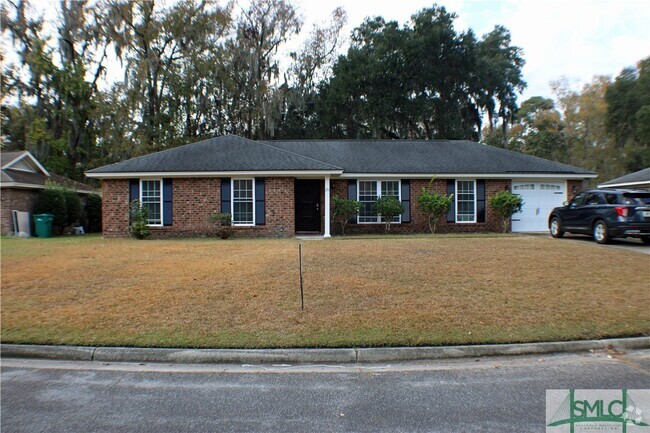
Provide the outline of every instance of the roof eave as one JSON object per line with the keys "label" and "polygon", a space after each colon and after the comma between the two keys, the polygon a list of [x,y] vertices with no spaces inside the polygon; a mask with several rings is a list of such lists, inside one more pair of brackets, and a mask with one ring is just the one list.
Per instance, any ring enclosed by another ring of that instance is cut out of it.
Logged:
{"label": "roof eave", "polygon": [[155,178],[166,177],[164,178],[211,177],[260,176],[271,177],[294,176],[312,176],[335,175],[341,175],[344,170],[261,170],[257,171],[199,171],[177,172],[172,171],[144,172],[97,172],[89,171],[84,173],[88,178],[105,179],[110,179],[149,178]]}
{"label": "roof eave", "polygon": [[[29,189],[38,189],[42,190],[46,188],[46,185],[34,184],[18,182],[0,182],[0,188],[6,188]],[[73,188],[69,188],[80,194],[100,194],[99,191],[93,190],[86,190]]]}
{"label": "roof eave", "polygon": [[646,180],[644,181],[625,182],[619,183],[620,182],[614,183],[607,183],[599,184],[598,187],[601,188],[617,188],[633,186],[650,186],[650,180]]}
{"label": "roof eave", "polygon": [[383,177],[400,178],[423,179],[430,179],[434,177],[439,178],[470,178],[503,179],[528,179],[532,178],[555,179],[581,179],[596,178],[598,174],[592,173],[498,173],[355,173],[352,172],[340,174],[340,178],[372,178]]}

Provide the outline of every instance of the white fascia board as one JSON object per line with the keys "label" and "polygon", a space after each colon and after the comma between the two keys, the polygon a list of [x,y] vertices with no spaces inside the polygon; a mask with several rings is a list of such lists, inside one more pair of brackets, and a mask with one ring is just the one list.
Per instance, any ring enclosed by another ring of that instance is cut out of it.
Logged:
{"label": "white fascia board", "polygon": [[46,187],[43,185],[38,185],[30,184],[15,182],[2,182],[4,183],[0,183],[0,187],[3,188],[14,188],[33,189],[43,189]]}
{"label": "white fascia board", "polygon": [[643,181],[627,182],[623,183],[607,184],[602,184],[598,185],[598,188],[619,188],[623,187],[640,186],[650,186],[650,180],[647,180]]}
{"label": "white fascia board", "polygon": [[423,179],[439,178],[448,179],[537,179],[577,179],[596,178],[598,174],[543,174],[525,173],[479,174],[462,173],[454,174],[447,173],[439,174],[404,173],[400,174],[376,173],[344,173],[339,176],[342,178],[354,178],[358,179],[363,178],[392,178]]}
{"label": "white fascia board", "polygon": [[[31,189],[35,189],[42,190],[47,187],[44,185],[40,185],[30,184],[15,182],[4,182],[0,184],[0,188],[8,188]],[[77,189],[72,189],[79,194],[94,194],[101,195],[100,191],[92,191]]]}
{"label": "white fascia board", "polygon": [[25,158],[29,158],[46,176],[50,177],[50,174],[29,151],[25,151],[22,155],[6,164],[1,168],[4,169],[9,168],[13,165]]}
{"label": "white fascia board", "polygon": [[86,172],[85,175],[90,178],[107,179],[151,178],[171,178],[178,177],[182,178],[195,177],[244,177],[248,176],[269,177],[302,176],[313,176],[340,175],[344,172],[341,170],[308,170],[298,171],[292,170],[290,171],[227,171],[217,172],[213,171],[207,172],[142,172],[120,173],[94,173]]}

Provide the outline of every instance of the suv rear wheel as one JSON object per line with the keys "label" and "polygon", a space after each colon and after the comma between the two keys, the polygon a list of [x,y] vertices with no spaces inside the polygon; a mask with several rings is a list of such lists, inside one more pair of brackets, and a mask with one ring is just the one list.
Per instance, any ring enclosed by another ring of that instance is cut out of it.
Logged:
{"label": "suv rear wheel", "polygon": [[605,244],[609,242],[610,238],[607,225],[604,221],[600,220],[594,224],[593,231],[593,237],[596,242],[600,244]]}
{"label": "suv rear wheel", "polygon": [[555,238],[560,238],[564,236],[565,232],[561,229],[560,222],[558,217],[553,217],[551,220],[549,227],[550,229],[551,236]]}

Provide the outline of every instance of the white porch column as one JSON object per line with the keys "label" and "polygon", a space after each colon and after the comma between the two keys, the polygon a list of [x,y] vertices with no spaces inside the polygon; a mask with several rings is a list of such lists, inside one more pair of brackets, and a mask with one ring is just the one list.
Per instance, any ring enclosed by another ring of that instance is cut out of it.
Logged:
{"label": "white porch column", "polygon": [[325,213],[324,234],[324,238],[328,238],[331,237],[330,230],[330,175],[326,175],[325,178],[324,192],[325,208]]}

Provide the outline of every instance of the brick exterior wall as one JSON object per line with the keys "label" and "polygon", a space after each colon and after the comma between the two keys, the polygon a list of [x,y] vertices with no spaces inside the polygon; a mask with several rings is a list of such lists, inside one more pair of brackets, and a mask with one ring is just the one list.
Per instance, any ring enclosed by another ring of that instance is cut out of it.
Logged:
{"label": "brick exterior wall", "polygon": [[584,189],[584,185],[585,181],[581,180],[567,180],[567,201],[569,201],[576,195]]}
{"label": "brick exterior wall", "polygon": [[12,211],[15,210],[32,213],[36,199],[41,190],[35,189],[1,188],[0,191],[0,233],[3,235],[8,235],[11,230],[13,230],[13,220]]}
{"label": "brick exterior wall", "polygon": [[[151,227],[153,238],[188,236],[214,236],[214,231],[208,220],[209,215],[220,210],[220,196],[221,178],[174,178],[172,207],[173,223],[170,227]],[[265,225],[252,227],[233,227],[235,237],[289,237],[295,235],[294,178],[276,178],[270,177],[265,179]],[[102,185],[103,233],[105,237],[128,237],[129,203],[129,180],[103,180]],[[511,189],[511,179],[486,179],[486,219],[485,223],[460,224],[447,222],[446,217],[442,217],[438,222],[436,230],[439,233],[462,232],[498,232],[502,231],[501,220],[489,207],[487,199],[498,192]],[[391,233],[424,233],[428,231],[428,222],[426,216],[419,209],[417,200],[423,187],[429,188],[429,179],[411,179],[411,219],[410,223],[392,224]],[[383,224],[350,224],[346,228],[346,233],[352,234],[375,233],[383,233],[384,228]],[[331,183],[331,197],[338,196],[348,198],[348,180],[333,179]],[[582,189],[583,180],[568,180],[567,185],[567,195],[569,200]],[[432,186],[433,191],[442,194],[446,194],[446,179],[436,179]],[[324,180],[321,184],[321,233],[324,232]],[[2,202],[3,234],[5,233],[5,190],[3,190]],[[340,225],[332,220],[331,234],[340,234]],[[10,224],[11,214],[9,209],[7,220]]]}
{"label": "brick exterior wall", "polygon": [[121,179],[102,180],[102,211],[103,233],[104,237],[128,237],[129,211],[129,180]]}
{"label": "brick exterior wall", "polygon": [[[467,232],[496,232],[502,230],[500,218],[488,207],[487,198],[500,191],[511,188],[511,181],[503,179],[487,179],[485,183],[486,189],[486,221],[482,223],[461,224],[455,223],[448,223],[444,216],[437,222],[436,233]],[[423,187],[429,188],[429,180],[423,179],[410,179],[411,222],[391,225],[391,233],[421,233],[428,232],[428,221],[426,215],[420,211],[417,201]],[[384,233],[384,224],[357,224],[349,223],[346,227],[346,233],[353,234]],[[337,195],[348,199],[348,180],[332,180],[332,196]],[[441,194],[446,194],[446,179],[436,179],[431,187],[434,192]],[[332,223],[332,234],[340,234],[340,224]]]}
{"label": "brick exterior wall", "polygon": [[[208,220],[210,214],[221,211],[221,178],[174,178],[172,184],[173,189],[172,200],[172,225],[163,227],[151,227],[152,238],[159,238],[193,236],[214,236],[214,229]],[[293,236],[295,232],[294,207],[294,178],[265,178],[265,225],[250,227],[233,227],[235,237],[276,237]],[[128,237],[129,209],[129,180],[102,180],[103,233],[105,237]]]}

